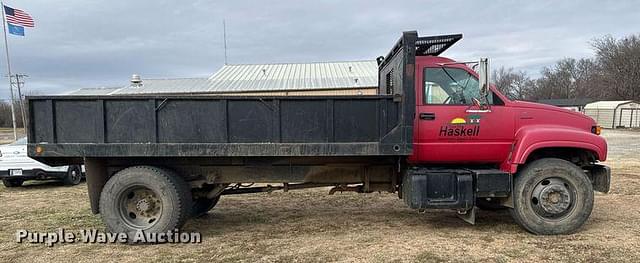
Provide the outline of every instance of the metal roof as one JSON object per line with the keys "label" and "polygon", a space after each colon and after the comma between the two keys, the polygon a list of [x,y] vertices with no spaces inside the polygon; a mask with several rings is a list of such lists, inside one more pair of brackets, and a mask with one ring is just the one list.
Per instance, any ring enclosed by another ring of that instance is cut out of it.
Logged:
{"label": "metal roof", "polygon": [[102,87],[98,88],[83,88],[68,92],[62,94],[65,95],[108,95],[112,93],[117,90],[121,89],[121,87]]}
{"label": "metal roof", "polygon": [[585,109],[616,109],[618,106],[631,103],[634,102],[631,100],[626,100],[622,101],[599,101],[588,104],[585,107]]}
{"label": "metal roof", "polygon": [[316,90],[360,88],[377,88],[378,69],[376,60],[368,60],[366,61],[326,62],[308,63],[256,64],[225,65],[213,75],[207,78],[144,79],[141,86],[128,85],[118,88],[82,89],[69,93],[69,95],[112,95],[145,94],[190,93],[227,93],[277,91],[293,91]]}
{"label": "metal roof", "polygon": [[142,79],[142,86],[126,86],[111,94],[113,95],[132,94],[142,94],[159,93],[163,94],[170,93],[201,93],[207,90],[209,83],[207,78],[176,78],[174,79]]}
{"label": "metal roof", "polygon": [[378,68],[376,60],[366,61],[327,62],[309,63],[258,64],[230,65],[225,65],[219,71],[209,78],[211,84],[208,91],[213,92],[263,91],[294,90],[338,89],[347,88],[378,87]]}

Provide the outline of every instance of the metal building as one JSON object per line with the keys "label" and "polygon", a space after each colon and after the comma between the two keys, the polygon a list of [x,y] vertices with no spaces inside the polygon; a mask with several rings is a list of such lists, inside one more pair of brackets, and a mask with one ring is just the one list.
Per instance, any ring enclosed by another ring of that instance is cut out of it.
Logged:
{"label": "metal building", "polygon": [[624,101],[600,101],[587,104],[584,108],[584,113],[594,119],[601,126],[605,128],[628,128],[632,127],[635,128],[640,127],[640,103],[633,101],[628,100]]}
{"label": "metal building", "polygon": [[134,75],[131,83],[119,88],[81,89],[68,93],[75,95],[90,95],[91,93],[105,95],[160,94],[209,94],[232,95],[273,95],[277,96],[288,95],[294,96],[333,95],[373,95],[377,93],[378,69],[376,60],[362,61],[327,62],[307,63],[253,64],[225,65],[213,75],[207,78],[146,79],[141,79]]}

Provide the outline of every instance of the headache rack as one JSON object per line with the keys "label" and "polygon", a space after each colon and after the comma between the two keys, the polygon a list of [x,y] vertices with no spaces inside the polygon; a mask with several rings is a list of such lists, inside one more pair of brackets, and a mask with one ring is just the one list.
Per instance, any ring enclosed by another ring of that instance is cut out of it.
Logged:
{"label": "headache rack", "polygon": [[417,38],[416,43],[416,56],[426,56],[431,55],[435,56],[439,55],[445,51],[462,38],[462,34],[455,34],[451,35],[445,35],[437,36],[421,37]]}
{"label": "headache rack", "polygon": [[411,45],[405,41],[407,40],[413,41],[416,43],[411,43],[415,45],[415,56],[438,56],[452,46],[457,42],[462,39],[463,35],[461,34],[456,34],[433,36],[417,37],[417,31],[404,32],[404,36],[410,35],[410,38],[402,37],[385,57],[380,56],[377,60],[379,67],[382,68],[392,58],[406,45]]}

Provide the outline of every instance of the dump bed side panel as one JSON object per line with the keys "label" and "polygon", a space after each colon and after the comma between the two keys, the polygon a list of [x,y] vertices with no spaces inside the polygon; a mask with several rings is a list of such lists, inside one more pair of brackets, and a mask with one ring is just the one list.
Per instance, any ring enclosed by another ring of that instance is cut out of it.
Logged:
{"label": "dump bed side panel", "polygon": [[[91,97],[66,96],[50,97],[29,97],[31,121],[29,128],[30,155],[38,158],[55,157],[198,156],[338,156],[361,155],[406,155],[410,153],[398,129],[401,103],[395,102],[392,96],[377,96],[329,97],[229,97],[209,96],[115,97],[111,96]],[[34,150],[37,144],[43,151],[39,153]]]}

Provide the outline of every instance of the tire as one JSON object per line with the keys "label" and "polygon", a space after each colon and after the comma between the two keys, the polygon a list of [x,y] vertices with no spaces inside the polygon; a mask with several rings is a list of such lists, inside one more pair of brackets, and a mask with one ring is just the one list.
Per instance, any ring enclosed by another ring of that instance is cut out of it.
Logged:
{"label": "tire", "polygon": [[183,178],[167,170],[150,166],[135,166],[120,171],[110,178],[105,185],[101,193],[99,205],[101,215],[108,231],[114,233],[128,233],[129,241],[139,229],[147,233],[161,233],[181,228],[191,213],[191,195],[190,188]]}
{"label": "tire", "polygon": [[531,233],[542,235],[569,234],[579,229],[586,221],[590,215],[593,207],[594,197],[592,184],[582,169],[570,162],[560,159],[546,158],[537,160],[529,164],[520,172],[516,175],[513,194],[514,208],[510,208],[510,213],[516,222]]}
{"label": "tire", "polygon": [[214,208],[217,204],[220,198],[220,195],[212,199],[204,198],[198,198],[193,200],[192,209],[192,217],[198,217],[206,215],[208,211],[209,211]]}
{"label": "tire", "polygon": [[24,180],[20,179],[2,179],[3,184],[4,186],[9,188],[10,187],[21,187],[24,182]]}
{"label": "tire", "polygon": [[493,198],[495,199],[488,200],[485,198],[477,198],[476,201],[475,205],[479,208],[483,210],[490,211],[495,211],[504,210],[508,208],[504,206],[498,203],[497,204],[497,199]]}
{"label": "tire", "polygon": [[70,165],[68,169],[67,173],[63,179],[63,183],[66,185],[71,186],[77,185],[81,182],[82,178],[82,172],[80,166],[76,165]]}

